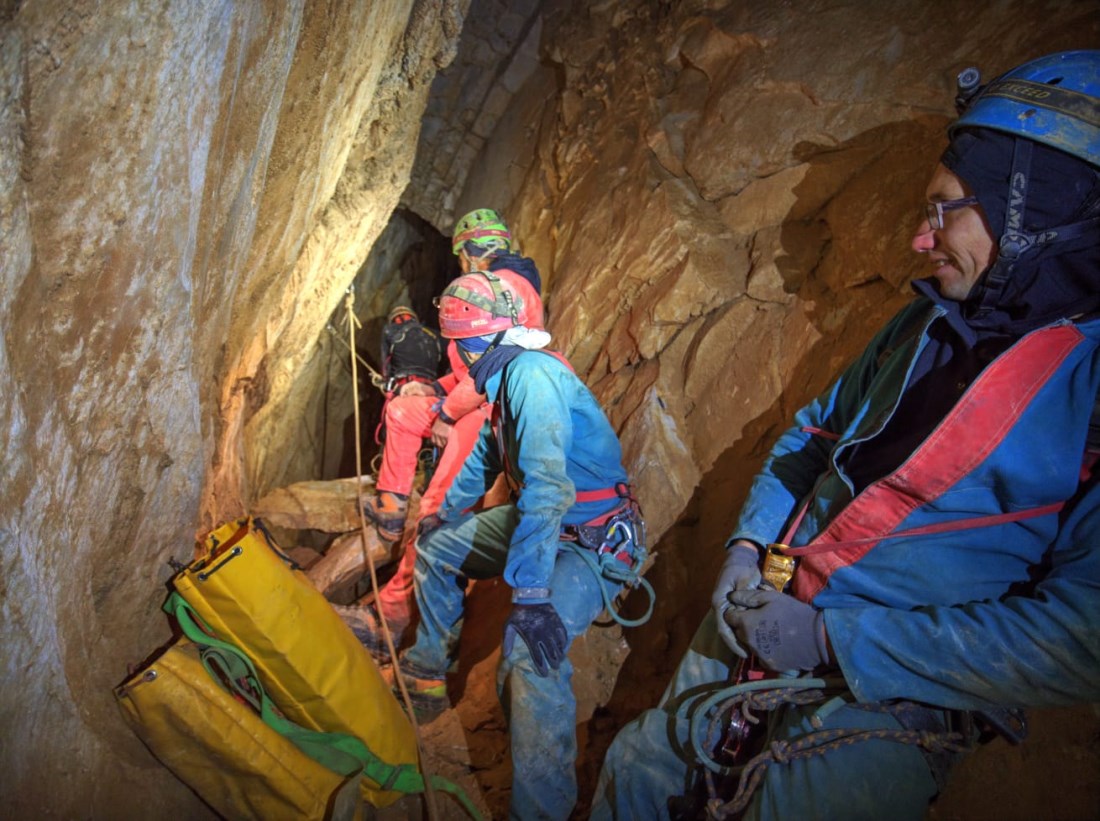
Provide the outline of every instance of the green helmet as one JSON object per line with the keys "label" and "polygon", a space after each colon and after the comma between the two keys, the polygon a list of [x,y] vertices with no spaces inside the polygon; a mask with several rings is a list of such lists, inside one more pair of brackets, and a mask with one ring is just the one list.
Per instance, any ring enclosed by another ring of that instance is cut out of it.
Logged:
{"label": "green helmet", "polygon": [[469,212],[456,223],[452,243],[453,253],[458,256],[467,242],[473,243],[484,253],[497,253],[511,250],[511,233],[499,213],[491,209],[483,208]]}

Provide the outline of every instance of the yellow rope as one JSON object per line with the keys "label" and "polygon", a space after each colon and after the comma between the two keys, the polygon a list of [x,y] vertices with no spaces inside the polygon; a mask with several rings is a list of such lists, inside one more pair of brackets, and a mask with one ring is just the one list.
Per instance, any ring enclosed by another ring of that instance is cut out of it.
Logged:
{"label": "yellow rope", "polygon": [[[362,488],[362,455],[360,430],[359,404],[355,344],[355,330],[361,326],[353,311],[354,293],[349,287],[345,300],[349,340],[348,347],[352,354],[351,359],[355,434],[357,507],[359,519],[361,546],[370,574],[372,591],[377,602],[379,594],[379,588],[376,568],[371,554],[367,547],[367,529]],[[413,728],[424,786],[424,793],[429,819],[433,821],[439,818],[431,777],[423,747],[419,725],[398,662],[398,656],[386,618],[381,607],[376,607],[388,651],[393,665],[394,676],[407,709],[408,716]]]}
{"label": "yellow rope", "polygon": [[[326,327],[336,340],[340,342],[343,346],[351,352],[353,365],[352,367],[353,375],[355,372],[355,362],[362,364],[371,375],[371,382],[374,387],[381,388],[385,380],[383,376],[372,368],[368,361],[359,355],[351,345],[340,336],[338,331],[330,323]],[[355,319],[356,325],[359,326],[357,318]]]}

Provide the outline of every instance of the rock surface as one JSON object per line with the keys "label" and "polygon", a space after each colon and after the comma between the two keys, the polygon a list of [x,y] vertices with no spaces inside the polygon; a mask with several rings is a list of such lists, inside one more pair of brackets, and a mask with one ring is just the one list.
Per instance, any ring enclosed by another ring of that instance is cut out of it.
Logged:
{"label": "rock surface", "polygon": [[[11,817],[207,817],[206,807],[151,757],[120,720],[110,689],[169,635],[160,607],[171,558],[188,558],[197,535],[294,482],[334,478],[325,443],[333,344],[326,328],[400,201],[448,236],[453,215],[486,203],[501,209],[543,274],[555,339],[603,402],[622,438],[660,556],[649,574],[660,596],[653,622],[626,635],[597,629],[577,648],[582,709],[582,806],[613,728],[655,700],[705,608],[704,596],[749,477],[792,412],[830,378],[907,296],[906,282],[920,270],[906,248],[925,180],[942,146],[956,71],[975,62],[990,76],[1030,55],[1100,43],[1094,4],[1051,0],[737,3],[723,0],[528,3],[471,7],[469,0],[162,4],[42,0],[0,4],[0,416],[4,455],[0,476],[1,727],[0,784]],[[1013,773],[999,817],[1086,817],[1100,802],[1094,715],[1088,707],[1055,712],[1032,744],[975,758],[938,811],[943,818],[982,816],[974,794]],[[508,803],[505,737],[491,682],[501,592],[488,585],[471,600],[488,638],[469,652],[459,680],[463,732],[486,743],[465,751],[494,816]],[[380,263],[354,292],[361,315],[375,321],[396,298],[423,299],[438,287],[394,280]],[[490,26],[470,45],[485,49],[452,72],[425,128],[441,138],[414,160],[432,80],[455,57],[461,32],[479,9]],[[414,232],[397,227],[391,248],[415,248]]]}
{"label": "rock surface", "polygon": [[5,739],[0,754],[5,809],[12,817],[119,818],[209,815],[201,802],[154,760],[121,721],[111,688],[170,634],[160,607],[172,557],[189,558],[196,533],[237,515],[269,489],[318,475],[318,339],[374,238],[382,231],[408,179],[430,80],[452,56],[466,2],[341,2],[120,4],[51,0],[0,5],[0,411],[4,450],[0,530],[2,725]]}
{"label": "rock surface", "polygon": [[[1029,57],[1064,48],[1092,47],[1100,20],[1093,9],[1047,2],[839,4],[813,1],[774,4],[720,2],[560,4],[544,15],[541,46],[544,64],[527,82],[475,163],[455,213],[488,203],[503,210],[526,253],[539,262],[548,296],[550,331],[609,411],[621,437],[659,555],[649,575],[660,595],[654,621],[625,635],[631,649],[611,699],[583,730],[588,740],[579,818],[600,757],[615,728],[655,702],[703,613],[723,541],[730,531],[754,470],[795,410],[825,385],[909,296],[908,281],[928,273],[908,246],[927,178],[944,146],[944,127],[953,116],[954,75],[966,65],[980,65],[987,79]],[[1095,732],[1099,725],[1091,707],[1036,712],[1036,740],[1022,748],[997,751],[1018,772],[1039,759],[1060,763],[1003,788],[983,754],[973,758],[936,811],[943,817],[982,817],[975,796],[1007,790],[1020,799],[990,804],[996,817],[1086,817],[1100,802],[1100,747],[1078,736],[1043,731],[1077,721]],[[581,666],[579,681],[594,671]]]}

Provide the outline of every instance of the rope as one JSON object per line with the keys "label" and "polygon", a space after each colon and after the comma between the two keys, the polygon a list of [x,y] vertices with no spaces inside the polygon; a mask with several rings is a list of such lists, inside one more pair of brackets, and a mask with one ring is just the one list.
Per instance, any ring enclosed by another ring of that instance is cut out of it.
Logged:
{"label": "rope", "polygon": [[[742,769],[736,793],[730,801],[724,802],[713,793],[707,804],[707,818],[724,819],[735,817],[745,809],[764,777],[767,767],[774,763],[784,765],[822,755],[841,748],[868,741],[877,740],[920,746],[932,753],[957,752],[967,749],[961,733],[939,733],[927,731],[882,729],[876,730],[855,730],[841,729],[815,731],[791,742],[773,740],[765,750],[750,760]],[[708,778],[708,790],[713,786]]]}
{"label": "rope", "polygon": [[[338,341],[352,354],[352,375],[356,375],[355,363],[357,362],[365,367],[371,376],[371,384],[375,387],[381,390],[385,380],[381,374],[372,368],[370,364],[360,355],[354,349],[354,334],[351,335],[351,345],[340,336],[336,328],[329,324],[325,327],[334,337]],[[354,318],[355,326],[362,327],[357,318]]]}
{"label": "rope", "polygon": [[690,725],[690,740],[697,759],[704,767],[712,772],[725,775],[729,773],[729,769],[713,759],[700,745],[699,723],[714,709],[721,714],[747,701],[753,691],[773,691],[754,696],[748,706],[771,711],[783,703],[794,703],[797,691],[811,691],[802,704],[824,699],[826,690],[847,689],[842,679],[800,678],[795,679],[769,679],[745,682],[718,690],[700,702],[692,715]]}
{"label": "rope", "polygon": [[[736,817],[745,810],[763,779],[769,766],[773,764],[785,765],[866,741],[880,740],[919,746],[931,753],[960,752],[968,747],[962,733],[899,729],[856,730],[843,728],[810,732],[792,741],[774,740],[745,764],[726,767],[714,760],[700,745],[699,723],[710,715],[707,738],[714,738],[717,724],[730,712],[738,709],[749,724],[758,724],[760,719],[753,711],[772,711],[786,704],[801,706],[837,698],[837,693],[848,691],[843,679],[801,678],[750,681],[721,689],[699,702],[692,715],[690,725],[690,740],[697,759],[707,770],[704,774],[708,792],[707,818],[722,821]],[[718,794],[715,775],[725,777],[739,775],[737,788],[732,799],[725,801]],[[905,705],[892,706],[855,705],[882,712],[895,713],[905,709]]]}
{"label": "rope", "polygon": [[605,607],[614,621],[625,627],[633,627],[645,624],[650,618],[653,612],[655,603],[655,592],[651,584],[643,577],[633,570],[621,569],[624,564],[610,555],[603,556],[604,561],[598,561],[594,555],[594,551],[571,541],[564,541],[559,543],[567,546],[575,552],[586,564],[599,581],[603,577],[634,588],[641,587],[647,594],[649,601],[646,613],[640,618],[631,620],[621,616],[614,606],[614,597],[610,595],[603,583],[599,585]]}
{"label": "rope", "polygon": [[[423,746],[422,736],[412,703],[399,666],[397,652],[390,629],[382,608],[376,608],[387,648],[393,665],[394,675],[414,731],[418,756],[425,786],[424,795],[430,821],[436,821],[440,818],[433,786],[433,777],[430,772]],[[345,300],[349,341],[345,344],[352,354],[351,361],[354,416],[356,471],[357,478],[363,476],[357,372],[356,364],[359,357],[354,348],[355,330],[361,326],[353,311],[354,293],[349,287]],[[364,511],[365,501],[362,488],[362,481],[357,481],[356,485],[361,547],[370,573],[371,587],[377,601],[379,594],[377,571],[371,554],[367,547],[368,531]]]}

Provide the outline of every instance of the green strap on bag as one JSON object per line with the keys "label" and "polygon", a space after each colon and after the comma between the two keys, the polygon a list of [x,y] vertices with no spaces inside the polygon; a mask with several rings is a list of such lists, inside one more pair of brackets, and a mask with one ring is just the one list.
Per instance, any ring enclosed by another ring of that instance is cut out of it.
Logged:
{"label": "green strap on bag", "polygon": [[[309,757],[331,770],[343,775],[359,774],[378,785],[380,789],[409,794],[424,792],[425,784],[422,774],[411,764],[393,765],[380,760],[358,737],[345,733],[313,731],[300,726],[284,717],[269,698],[260,681],[250,658],[238,648],[211,635],[200,626],[200,621],[192,608],[177,592],[172,592],[162,609],[177,620],[184,634],[199,647],[203,665],[213,678],[229,691],[247,701],[259,714],[265,723],[285,737]],[[431,784],[434,789],[453,795],[473,819],[481,821],[480,813],[459,786],[440,776],[431,776]]]}

